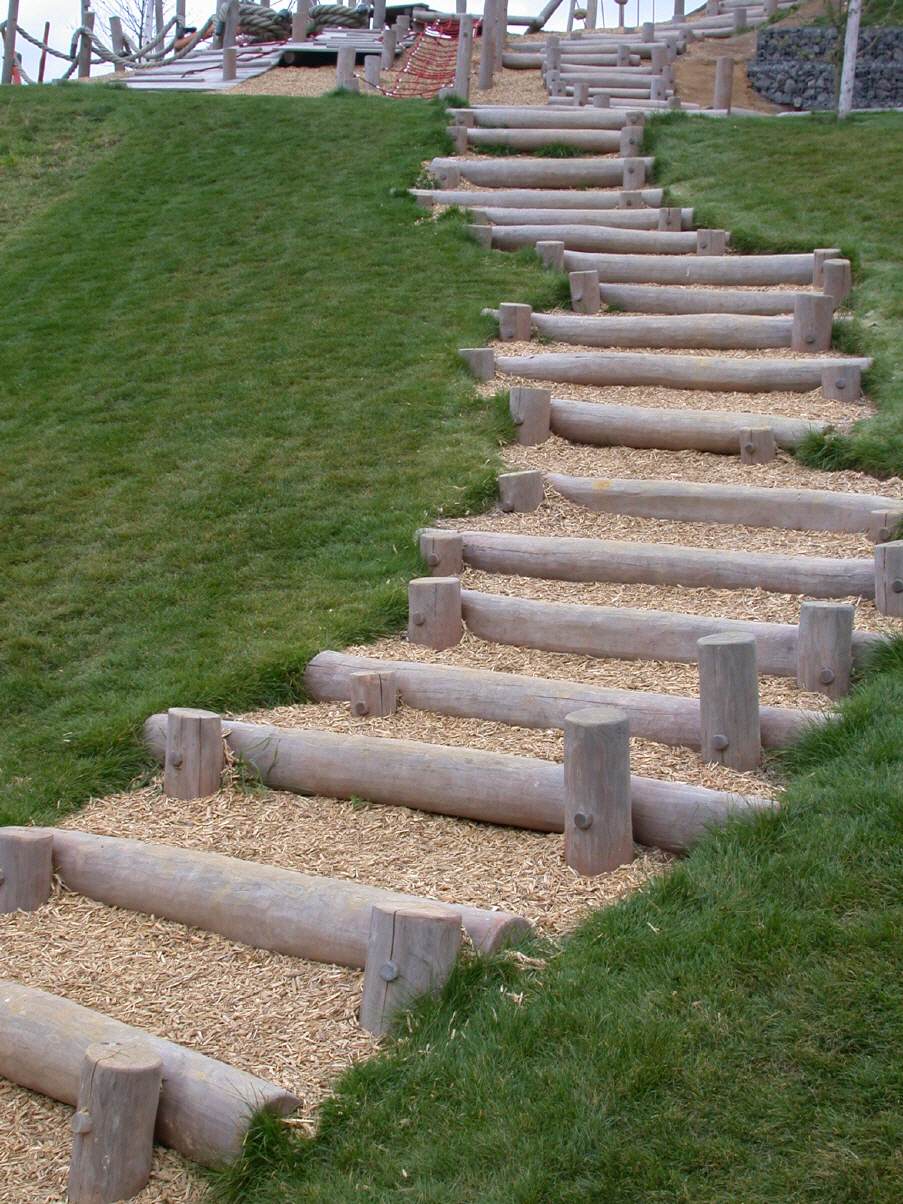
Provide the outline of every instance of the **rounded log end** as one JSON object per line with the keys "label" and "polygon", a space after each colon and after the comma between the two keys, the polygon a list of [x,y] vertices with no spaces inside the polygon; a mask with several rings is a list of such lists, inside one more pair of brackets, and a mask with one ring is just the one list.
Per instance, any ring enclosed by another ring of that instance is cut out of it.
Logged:
{"label": "rounded log end", "polygon": [[479,934],[479,939],[473,939],[478,935],[470,928],[470,934],[478,952],[489,955],[518,943],[534,933],[532,924],[524,918],[507,912],[489,913],[486,923]]}

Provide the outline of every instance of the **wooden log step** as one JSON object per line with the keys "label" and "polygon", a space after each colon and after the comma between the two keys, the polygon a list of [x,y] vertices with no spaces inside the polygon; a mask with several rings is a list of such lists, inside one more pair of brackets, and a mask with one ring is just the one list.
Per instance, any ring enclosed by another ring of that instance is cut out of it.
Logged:
{"label": "wooden log step", "polygon": [[812,284],[815,262],[813,254],[687,256],[680,259],[663,256],[639,256],[595,254],[565,250],[564,266],[566,271],[597,270],[602,284],[629,283],[668,284],[741,285]]}
{"label": "wooden log step", "polygon": [[[228,744],[255,768],[264,783],[278,789],[342,799],[355,797],[379,804],[397,805],[484,822],[545,831],[563,831],[564,766],[539,759],[410,741],[346,735],[317,730],[287,731],[267,726],[229,721],[225,728]],[[722,823],[738,810],[772,808],[772,801],[755,796],[746,798],[684,784],[632,776],[631,791],[634,837],[640,843],[677,851],[687,851],[711,823]],[[145,741],[158,760],[164,753],[166,715],[154,715],[145,723]]]}
{"label": "wooden log step", "polygon": [[563,62],[559,78],[564,84],[583,83],[602,88],[616,89],[622,87],[644,89],[650,88],[653,79],[658,78],[658,74],[653,75],[649,66],[617,69],[576,64],[569,60]]}
{"label": "wooden log step", "polygon": [[596,251],[608,250],[614,252],[659,255],[695,255],[698,243],[697,231],[623,230],[592,225],[564,224],[523,224],[491,227],[491,244],[493,248],[508,251],[534,245],[538,242],[552,240],[564,243],[566,257],[569,250]]}
{"label": "wooden log step", "polygon": [[[456,187],[459,179],[487,187],[501,187],[552,188],[567,189],[589,187],[622,187],[625,162],[631,161],[616,157],[557,159],[507,157],[494,159],[464,159],[451,157],[433,158],[428,167],[429,174],[438,180],[443,187]],[[640,158],[647,170],[652,167],[652,158]]]}
{"label": "wooden log step", "polygon": [[[487,206],[478,204],[469,206],[474,214],[495,226],[542,224],[540,225],[565,225],[570,224],[655,230],[660,228],[661,215],[668,211],[655,207],[588,209],[554,208],[523,208]],[[682,228],[687,231],[693,224],[693,209],[686,208],[680,210]]]}
{"label": "wooden log step", "polygon": [[704,411],[593,403],[553,398],[551,402],[550,423],[551,432],[572,442],[600,446],[620,446],[669,450],[699,450],[718,454],[737,455],[740,451],[743,432],[749,428],[770,430],[778,447],[793,450],[810,434],[826,429],[827,423],[736,411]]}
{"label": "wooden log step", "polygon": [[238,1157],[253,1114],[261,1109],[283,1117],[299,1108],[301,1100],[272,1083],[58,996],[8,980],[0,980],[0,1075],[18,1085],[74,1107],[77,1102],[82,1067],[88,1047],[98,1043],[146,1050],[162,1060],[163,1082],[156,1119],[155,1140],[178,1151],[192,1161],[215,1168]]}
{"label": "wooden log step", "polygon": [[798,293],[790,290],[756,291],[752,289],[706,288],[631,285],[601,283],[600,288],[600,302],[626,312],[674,314],[704,314],[725,313],[769,316],[773,315],[792,314]]}
{"label": "wooden log step", "polygon": [[576,108],[569,110],[559,110],[542,106],[475,106],[468,109],[453,109],[448,111],[455,117],[466,120],[472,117],[478,127],[518,129],[564,128],[620,131],[627,123],[627,114],[621,109]]}
{"label": "wooden log step", "polygon": [[[450,189],[411,189],[411,193],[419,202],[475,208],[484,206],[531,209],[541,208],[610,210],[624,208],[623,191],[619,188],[605,191],[585,189],[570,191],[563,189],[500,189],[492,191],[473,191]],[[663,199],[663,189],[639,189],[635,195],[639,206],[660,207]]]}
{"label": "wooden log step", "polygon": [[[542,69],[546,62],[544,53],[519,53],[507,51],[503,55],[503,66],[509,69]],[[617,66],[619,57],[615,49],[614,51],[603,51],[593,54],[580,55],[574,54],[562,55],[562,62],[590,62],[598,65]],[[634,53],[629,55],[630,65],[639,65],[641,55]]]}
{"label": "wooden log step", "polygon": [[[644,87],[640,86],[634,87],[623,85],[617,85],[602,87],[588,85],[587,95],[592,98],[598,95],[604,95],[616,101],[620,107],[622,102],[630,99],[640,102],[640,107],[645,107],[645,102],[652,99],[651,94],[652,88],[651,84]],[[587,81],[580,81],[572,82],[568,81],[561,84],[564,94],[574,96],[576,88]],[[665,95],[669,94],[669,89],[664,89]]]}
{"label": "wooden log step", "polygon": [[568,354],[538,354],[530,356],[494,356],[496,372],[537,380],[595,385],[640,385],[676,388],[760,393],[774,391],[811,392],[823,384],[823,373],[831,369],[866,369],[872,362],[867,359],[831,359],[813,356],[805,359],[729,358],[646,353],[589,352]]}
{"label": "wooden log step", "polygon": [[360,968],[365,965],[372,907],[413,908],[441,915],[455,914],[477,949],[488,954],[530,931],[530,923],[506,911],[491,911],[369,886],[362,883],[313,875],[197,850],[53,828],[55,868],[66,888],[109,905],[156,916],[223,935],[227,939],[294,957]]}
{"label": "wooden log step", "polygon": [[[468,630],[479,638],[504,645],[612,659],[696,663],[698,639],[718,632],[737,631],[756,636],[759,673],[768,675],[796,677],[800,631],[798,625],[766,623],[621,607],[605,607],[566,603],[552,603],[462,589],[463,614]],[[852,662],[859,665],[883,637],[869,632],[852,632]]]}
{"label": "wooden log step", "polygon": [[558,537],[542,537],[495,532],[461,531],[464,564],[486,572],[553,580],[682,586],[688,588],[753,589],[823,598],[875,597],[875,571],[873,559],[849,559],[791,556],[698,548],[659,544]]}
{"label": "wooden log step", "polygon": [[[352,692],[351,679],[355,673],[367,670],[395,675],[405,705],[417,709],[461,718],[477,718],[529,728],[563,729],[566,715],[584,706],[609,705],[623,709],[630,717],[631,735],[665,744],[698,748],[702,742],[698,699],[632,690],[614,689],[561,680],[416,662],[382,660],[329,651],[316,655],[305,670],[304,683],[309,696],[316,701],[348,701]],[[811,724],[825,721],[822,712],[767,706],[760,707],[762,742],[765,747],[784,747],[795,742]]]}
{"label": "wooden log step", "polygon": [[[687,349],[761,349],[791,347],[793,318],[780,316],[771,317],[722,314],[646,316],[642,315],[589,316],[534,312],[530,321],[535,334],[556,342],[595,347],[628,348],[641,347]],[[488,311],[498,317],[498,310]]]}
{"label": "wooden log step", "polygon": [[874,495],[820,490],[741,486],[661,480],[582,478],[548,473],[547,483],[568,500],[595,512],[625,514],[690,522],[711,522],[782,529],[869,532],[874,511],[891,511],[903,518],[903,503],[898,499]]}
{"label": "wooden log step", "polygon": [[524,151],[534,151],[545,147],[559,145],[577,148],[589,153],[609,154],[618,151],[620,146],[620,132],[615,130],[595,129],[543,128],[539,129],[477,128],[467,128],[465,137],[468,146],[477,149],[484,147],[507,147]]}

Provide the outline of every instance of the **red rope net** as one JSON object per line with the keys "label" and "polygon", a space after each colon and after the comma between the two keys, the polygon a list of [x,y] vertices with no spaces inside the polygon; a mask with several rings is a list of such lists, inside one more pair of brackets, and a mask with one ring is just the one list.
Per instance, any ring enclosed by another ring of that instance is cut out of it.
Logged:
{"label": "red rope net", "polygon": [[438,21],[426,27],[417,37],[412,47],[406,54],[391,86],[384,91],[386,95],[397,98],[434,98],[442,89],[453,85],[455,76],[458,38],[458,23],[453,21]]}

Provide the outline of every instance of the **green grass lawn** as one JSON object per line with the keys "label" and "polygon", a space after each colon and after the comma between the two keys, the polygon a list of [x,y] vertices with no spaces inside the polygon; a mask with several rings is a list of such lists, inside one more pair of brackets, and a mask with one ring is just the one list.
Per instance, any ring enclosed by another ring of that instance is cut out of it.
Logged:
{"label": "green grass lawn", "polygon": [[839,246],[854,266],[853,327],[844,337],[843,347],[876,358],[866,386],[881,411],[879,417],[860,423],[851,436],[830,435],[810,439],[800,452],[803,460],[824,468],[858,468],[880,475],[903,475],[903,257],[899,194],[903,168],[903,114],[854,115],[841,123],[830,117],[706,121],[674,115],[655,119],[648,136],[651,152],[657,156],[656,179],[667,186],[673,201],[694,206],[698,225],[730,228],[734,248],[752,251],[801,251],[823,246]]}
{"label": "green grass lawn", "polygon": [[446,149],[442,107],[340,97],[311,100],[130,95],[116,88],[9,89],[0,101],[0,212],[13,215],[0,240],[0,417],[4,450],[0,497],[3,512],[0,707],[0,823],[38,819],[126,781],[144,764],[135,733],[146,714],[171,704],[232,708],[296,697],[302,667],[315,651],[384,630],[402,617],[405,581],[417,571],[414,529],[435,514],[479,503],[493,483],[497,440],[508,431],[500,408],[478,401],[455,349],[483,342],[491,327],[479,309],[507,299],[549,304],[562,286],[527,257],[488,256],[467,238],[457,220],[425,221],[410,199],[392,192],[415,181],[422,160]]}

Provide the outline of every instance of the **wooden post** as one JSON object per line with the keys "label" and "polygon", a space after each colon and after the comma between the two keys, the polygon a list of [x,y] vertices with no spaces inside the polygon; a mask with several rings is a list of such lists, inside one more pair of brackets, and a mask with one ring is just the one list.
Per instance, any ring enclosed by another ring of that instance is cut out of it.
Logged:
{"label": "wooden post", "polygon": [[71,1122],[73,1141],[68,1180],[68,1200],[73,1204],[99,1204],[130,1199],[142,1191],[149,1179],[153,1156],[154,1132],[162,1082],[162,1060],[150,1049],[139,1045],[98,1044],[87,1047],[80,1077],[77,1108]]}
{"label": "wooden post", "polygon": [[534,446],[546,441],[550,435],[551,411],[551,393],[548,389],[529,387],[512,387],[509,393],[509,408],[517,433],[517,443],[523,446]]}
{"label": "wooden post", "polygon": [[659,212],[658,229],[666,231],[680,231],[682,228],[682,207],[662,207]]}
{"label": "wooden post", "polygon": [[436,577],[412,579],[409,583],[409,597],[408,642],[438,650],[443,650],[457,645],[463,636],[461,585],[458,577]]}
{"label": "wooden post", "polygon": [[767,19],[773,17],[777,12],[778,0],[764,0],[764,15]]}
{"label": "wooden post", "polygon": [[586,13],[584,25],[586,30],[595,30],[597,26],[598,16],[598,0],[585,0],[585,9]]}
{"label": "wooden post", "polygon": [[629,65],[630,61],[630,53],[628,47],[623,44],[619,44],[616,49],[616,66],[621,67],[625,67]]}
{"label": "wooden post", "polygon": [[461,918],[453,914],[444,915],[415,909],[385,908],[376,906],[372,910],[360,1016],[361,1028],[381,1036],[390,1028],[395,1014],[423,995],[436,993],[441,990],[453,970],[462,940]]}
{"label": "wooden post", "polygon": [[503,68],[503,56],[507,41],[508,5],[508,0],[497,0],[494,46],[495,57],[494,66],[499,73]]}
{"label": "wooden post", "polygon": [[646,170],[645,161],[641,158],[623,158],[623,189],[630,191],[641,189],[646,181]]}
{"label": "wooden post", "polygon": [[838,698],[849,692],[852,663],[852,640],[855,608],[849,604],[809,601],[801,603],[797,652],[797,683],[801,688],[824,694],[831,698]]}
{"label": "wooden post", "polygon": [[473,45],[473,17],[464,14],[460,16],[454,87],[455,94],[463,100],[469,100]]}
{"label": "wooden post", "polygon": [[240,13],[239,0],[230,0],[225,13],[222,41],[222,48],[235,47],[239,25]]}
{"label": "wooden post", "polygon": [[861,370],[858,365],[849,363],[842,366],[823,368],[821,375],[821,387],[822,395],[825,399],[855,402],[861,398]]}
{"label": "wooden post", "polygon": [[336,74],[336,88],[340,90],[357,91],[357,81],[354,75],[356,56],[356,48],[352,46],[343,46],[337,51]]}
{"label": "wooden post", "polygon": [[220,788],[225,759],[221,718],[218,714],[204,710],[185,708],[171,708],[168,712],[163,786],[165,794],[171,798],[189,800],[208,796],[217,792]]}
{"label": "wooden post", "polygon": [[2,73],[0,77],[0,83],[7,85],[12,83],[13,70],[16,64],[16,44],[19,0],[9,0],[6,27],[4,33],[4,43]]}
{"label": "wooden post", "polygon": [[394,26],[388,26],[383,30],[382,37],[382,66],[385,71],[393,68],[396,57],[397,35]]}
{"label": "wooden post", "polygon": [[495,354],[492,348],[465,348],[459,350],[459,354],[468,366],[475,379],[482,381],[493,379],[495,375]]}
{"label": "wooden post", "polygon": [[[122,24],[121,19],[117,16],[110,16],[109,23],[112,49],[116,55],[123,55],[125,48],[125,44]],[[125,70],[124,64],[117,62],[114,65],[114,73],[118,75],[124,74]]]}
{"label": "wooden post", "polygon": [[653,75],[660,75],[669,61],[669,47],[664,43],[660,43],[652,46],[650,57],[650,62]]}
{"label": "wooden post", "polygon": [[529,341],[532,335],[532,309],[530,305],[517,303],[501,303],[499,307],[499,338],[504,341]]}
{"label": "wooden post", "polygon": [[[83,33],[80,38],[77,54],[78,65],[77,70],[77,78],[82,79],[90,78],[92,42],[88,33]],[[82,24],[87,31],[93,32],[95,15],[92,11],[87,10],[83,13]]]}
{"label": "wooden post", "polygon": [[547,74],[553,71],[561,72],[561,50],[560,37],[556,34],[550,34],[546,41],[544,67]]}
{"label": "wooden post", "polygon": [[386,0],[373,0],[372,21],[371,20],[372,28],[378,31],[382,31],[386,23]]}
{"label": "wooden post", "polygon": [[296,0],[292,23],[292,41],[301,42],[307,39],[310,20],[310,14],[311,0]]}
{"label": "wooden post", "polygon": [[674,0],[673,17],[675,20],[684,18],[685,14],[685,0]]}
{"label": "wooden post", "polygon": [[598,270],[586,270],[569,273],[569,280],[572,308],[575,313],[588,314],[597,314],[601,308],[600,280]]}
{"label": "wooden post", "polygon": [[812,283],[817,289],[822,289],[824,284],[824,266],[826,262],[832,259],[840,257],[842,253],[839,248],[817,248],[813,250],[813,274]]}
{"label": "wooden post", "polygon": [[716,60],[713,99],[712,107],[716,110],[725,110],[729,112],[731,108],[734,64],[733,58],[729,56],[719,56]]}
{"label": "wooden post", "polygon": [[374,90],[379,87],[381,66],[381,54],[371,54],[364,57],[364,79],[369,88]]}
{"label": "wooden post", "polygon": [[870,511],[867,535],[872,542],[878,544],[893,541],[896,532],[903,520],[903,516],[899,511],[883,510]]}
{"label": "wooden post", "polygon": [[655,26],[654,22],[643,22],[640,28],[640,41],[645,43],[652,42],[655,37]]}
{"label": "wooden post", "polygon": [[852,274],[850,261],[843,258],[832,258],[825,261],[822,266],[822,286],[824,293],[832,299],[835,307],[839,307],[852,291]]}
{"label": "wooden post", "polygon": [[747,11],[745,7],[738,7],[733,10],[733,34],[738,34],[743,30],[747,28]]}
{"label": "wooden post", "polygon": [[834,304],[832,298],[824,294],[812,293],[797,293],[794,302],[791,342],[791,348],[796,351],[817,352],[829,350],[831,344]]}
{"label": "wooden post", "polygon": [[741,770],[753,769],[758,765],[761,754],[759,699],[755,637],[744,633],[726,632],[703,637],[697,642],[699,674],[701,736],[702,755],[705,760]]}
{"label": "wooden post", "polygon": [[237,78],[237,47],[233,45],[229,46],[224,46],[222,52],[222,79],[224,82],[233,81]]}
{"label": "wooden post", "polygon": [[579,874],[589,876],[612,870],[633,860],[629,735],[629,720],[624,712],[614,707],[592,707],[569,713],[564,720],[564,819],[566,863]]}
{"label": "wooden post", "polygon": [[618,208],[627,209],[645,208],[645,203],[643,197],[642,191],[636,190],[621,190],[618,196]]}
{"label": "wooden post", "polygon": [[620,132],[619,139],[619,152],[622,157],[636,156],[640,149],[643,137],[643,127],[631,124],[623,127]]}
{"label": "wooden post", "polygon": [[186,0],[176,0],[175,10],[175,14],[178,24],[178,33],[182,33],[186,24]]}
{"label": "wooden post", "polygon": [[564,263],[565,242],[556,240],[540,240],[535,245],[536,252],[545,268],[559,272],[563,271]]}
{"label": "wooden post", "polygon": [[776,458],[776,441],[773,428],[765,426],[759,427],[744,427],[740,429],[739,435],[740,457],[741,463],[748,464],[759,464],[771,462]]}
{"label": "wooden post", "polygon": [[360,717],[380,717],[394,714],[397,709],[397,686],[395,674],[391,672],[367,671],[359,671],[350,674],[350,707],[353,715]]}
{"label": "wooden post", "polygon": [[876,608],[880,613],[895,617],[903,617],[903,539],[878,545],[874,548],[876,591],[875,600]]}
{"label": "wooden post", "polygon": [[697,229],[697,254],[722,256],[726,253],[727,245],[727,232],[719,229],[702,229]]}
{"label": "wooden post", "polygon": [[838,102],[838,118],[845,118],[852,109],[861,14],[862,0],[849,0],[847,11],[847,20],[845,33],[843,61]]}
{"label": "wooden post", "polygon": [[497,0],[485,0],[482,23],[482,28],[480,44],[480,56],[478,84],[480,91],[486,91],[492,88],[494,75],[495,55],[495,29],[497,10]]}
{"label": "wooden post", "polygon": [[460,532],[431,529],[421,533],[419,542],[420,554],[430,571],[431,575],[445,577],[459,577],[463,570],[463,539]]}
{"label": "wooden post", "polygon": [[16,911],[35,911],[49,899],[52,885],[52,832],[11,826],[0,829],[0,914]]}
{"label": "wooden post", "polygon": [[502,474],[498,478],[498,484],[501,510],[506,513],[515,512],[522,513],[533,512],[538,509],[544,498],[544,485],[542,472],[535,470],[527,470]]}
{"label": "wooden post", "polygon": [[589,85],[585,82],[578,82],[573,85],[573,98],[575,106],[582,107],[587,105],[589,97]]}
{"label": "wooden post", "polygon": [[666,100],[666,86],[662,76],[651,76],[649,100]]}
{"label": "wooden post", "polygon": [[604,93],[597,93],[593,98],[593,107],[606,109],[611,107],[610,102],[610,97]]}

